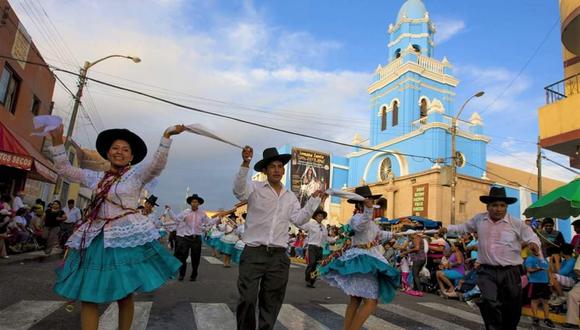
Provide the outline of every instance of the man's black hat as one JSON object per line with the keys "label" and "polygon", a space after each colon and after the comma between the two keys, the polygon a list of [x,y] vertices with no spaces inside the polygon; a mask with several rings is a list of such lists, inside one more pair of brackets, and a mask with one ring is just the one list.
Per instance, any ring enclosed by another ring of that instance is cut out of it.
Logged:
{"label": "man's black hat", "polygon": [[198,194],[193,194],[193,195],[187,198],[186,201],[188,205],[192,203],[190,202],[195,199],[196,200],[198,201],[201,206],[204,202],[204,199],[197,195]]}
{"label": "man's black hat", "polygon": [[263,159],[257,162],[254,166],[254,170],[259,172],[263,170],[270,163],[274,161],[280,161],[284,164],[288,163],[291,158],[291,154],[279,154],[278,151],[275,147],[271,147],[273,148],[268,148],[263,151]]}
{"label": "man's black hat", "polygon": [[153,195],[149,196],[149,197],[145,199],[145,201],[155,206],[160,206],[156,203],[158,199],[158,197],[154,195]]}
{"label": "man's black hat", "polygon": [[479,197],[480,201],[486,204],[490,204],[496,201],[502,201],[509,205],[515,203],[518,199],[514,197],[507,197],[505,188],[503,187],[491,187],[489,194],[490,195],[484,195]]}

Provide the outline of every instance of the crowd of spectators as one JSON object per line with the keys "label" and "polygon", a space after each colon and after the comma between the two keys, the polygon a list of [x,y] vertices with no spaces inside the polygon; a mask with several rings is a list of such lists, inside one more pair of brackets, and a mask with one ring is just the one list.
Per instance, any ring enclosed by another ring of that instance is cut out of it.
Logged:
{"label": "crowd of spectators", "polygon": [[[427,293],[437,294],[445,299],[459,299],[475,309],[481,292],[477,285],[478,255],[478,233],[468,233],[459,237],[443,237],[437,234],[427,235],[415,230],[406,230],[407,235],[400,236],[383,244],[385,259],[399,269],[401,274],[401,292],[414,296],[421,296]],[[525,262],[521,269],[524,296],[522,298],[525,304],[529,304],[535,316],[534,323],[539,323],[538,308],[542,307],[545,312],[549,310],[555,312],[578,311],[578,291],[580,291],[579,270],[574,270],[580,248],[580,220],[573,222],[575,235],[569,244],[565,241],[562,233],[554,229],[554,221],[550,218],[546,218],[541,221],[526,220],[526,224],[531,226],[542,242],[542,256],[534,255],[524,245],[521,252]],[[305,242],[307,242],[305,231],[299,230],[291,235],[288,252],[292,257],[307,259]],[[335,237],[331,241],[337,243],[327,245],[324,249],[324,256],[328,254],[337,249],[349,238],[344,226],[340,227],[327,225],[329,237]],[[550,320],[546,318],[545,326],[550,327],[554,326]]]}
{"label": "crowd of spectators", "polygon": [[5,194],[0,197],[0,258],[7,258],[11,255],[26,252],[42,250],[49,256],[55,247],[64,247],[64,243],[72,233],[76,224],[81,221],[81,210],[75,206],[75,200],[69,200],[66,207],[62,207],[61,202],[56,200],[47,205],[43,200],[37,198],[33,205],[24,204],[25,193],[21,191],[14,196]]}

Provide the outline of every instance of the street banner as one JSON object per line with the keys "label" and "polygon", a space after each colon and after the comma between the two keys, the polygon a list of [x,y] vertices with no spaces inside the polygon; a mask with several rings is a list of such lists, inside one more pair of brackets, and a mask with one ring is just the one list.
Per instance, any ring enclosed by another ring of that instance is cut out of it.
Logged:
{"label": "street banner", "polygon": [[296,195],[302,207],[304,206],[310,196],[317,190],[325,190],[329,188],[330,174],[330,154],[298,148],[293,148],[292,153],[290,173],[291,173],[291,189]]}

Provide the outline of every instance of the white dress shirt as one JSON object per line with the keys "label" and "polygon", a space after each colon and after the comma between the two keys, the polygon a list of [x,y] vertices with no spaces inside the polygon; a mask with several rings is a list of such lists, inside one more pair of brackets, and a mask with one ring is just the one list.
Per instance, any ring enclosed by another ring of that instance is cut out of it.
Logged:
{"label": "white dress shirt", "polygon": [[329,241],[328,232],[326,226],[321,223],[319,223],[315,220],[311,220],[305,224],[300,227],[308,233],[306,245],[311,245],[321,247],[327,242]]}
{"label": "white dress shirt", "polygon": [[63,210],[68,218],[65,221],[65,223],[74,224],[81,220],[81,218],[82,218],[80,209],[76,207],[74,207],[71,209],[67,206],[63,208]]}
{"label": "white dress shirt", "polygon": [[202,226],[206,225],[210,225],[217,222],[220,218],[211,219],[207,216],[205,212],[199,209],[195,211],[188,209],[183,211],[175,217],[174,213],[170,209],[168,213],[170,217],[176,221],[177,225],[176,231],[176,235],[180,237],[196,235],[203,235],[203,230]]}
{"label": "white dress shirt", "polygon": [[478,260],[481,264],[495,266],[513,266],[520,265],[524,262],[520,254],[523,243],[536,243],[538,247],[541,247],[540,240],[530,227],[521,220],[513,217],[508,214],[501,220],[494,222],[490,219],[487,212],[478,214],[465,223],[458,225],[451,225],[447,227],[449,232],[463,233],[468,232],[478,232]]}
{"label": "white dress shirt", "polygon": [[237,199],[248,202],[247,209],[247,215],[243,240],[248,246],[256,246],[263,245],[273,247],[287,247],[289,236],[288,228],[290,223],[300,226],[308,222],[322,199],[311,197],[303,208],[300,208],[300,204],[294,193],[283,188],[279,195],[276,192],[272,186],[267,182],[248,181],[249,168],[245,167],[241,167],[235,179],[234,183],[233,192]]}

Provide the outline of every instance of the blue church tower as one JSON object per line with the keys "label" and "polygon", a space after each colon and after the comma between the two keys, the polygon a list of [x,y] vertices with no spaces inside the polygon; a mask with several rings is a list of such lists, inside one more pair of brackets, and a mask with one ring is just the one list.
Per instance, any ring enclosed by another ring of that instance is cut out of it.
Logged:
{"label": "blue church tower", "polygon": [[[422,0],[406,0],[399,11],[396,22],[388,27],[388,41],[387,64],[377,66],[368,89],[370,97],[370,130],[368,140],[364,141],[357,135],[354,144],[384,151],[380,152],[358,148],[344,157],[333,157],[333,187],[350,187],[381,182],[443,167],[451,163],[451,121],[455,113],[455,91],[458,81],[452,74],[452,65],[444,56],[440,61],[434,57],[435,49],[434,37],[436,29]],[[474,113],[468,121],[459,121],[456,141],[459,161],[458,174],[480,178],[485,177],[486,161],[486,144],[490,141],[483,133],[483,123],[478,114]],[[409,155],[421,155],[429,158],[416,158]]]}

